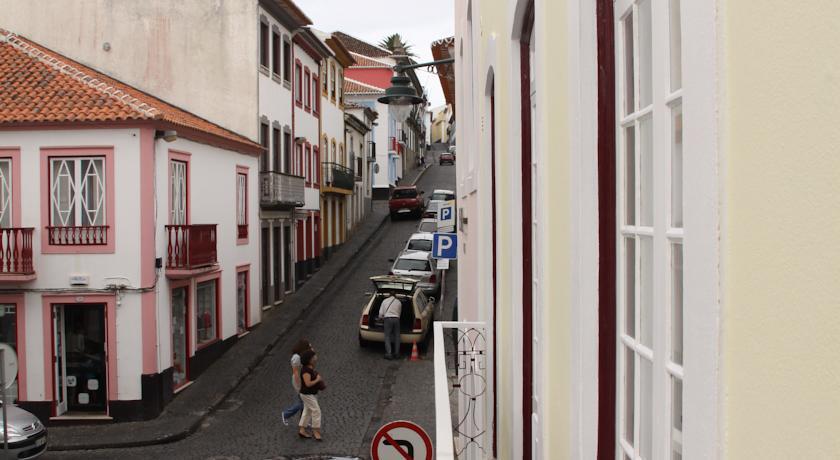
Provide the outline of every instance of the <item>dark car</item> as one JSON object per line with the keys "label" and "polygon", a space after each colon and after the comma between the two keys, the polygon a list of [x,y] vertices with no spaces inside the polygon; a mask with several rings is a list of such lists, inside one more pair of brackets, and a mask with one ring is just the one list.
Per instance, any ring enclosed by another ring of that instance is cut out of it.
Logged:
{"label": "dark car", "polygon": [[453,153],[445,152],[446,153],[441,153],[439,157],[439,165],[442,165],[446,163],[452,165],[456,164],[455,163],[455,157]]}
{"label": "dark car", "polygon": [[421,218],[425,207],[423,197],[422,199],[423,192],[418,190],[416,186],[400,186],[393,189],[389,202],[389,210],[392,221],[399,216],[411,216],[415,218]]}

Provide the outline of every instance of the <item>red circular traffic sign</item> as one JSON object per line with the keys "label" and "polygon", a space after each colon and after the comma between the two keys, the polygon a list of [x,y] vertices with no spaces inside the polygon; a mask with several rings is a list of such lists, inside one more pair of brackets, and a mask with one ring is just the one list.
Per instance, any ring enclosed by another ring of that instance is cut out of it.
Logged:
{"label": "red circular traffic sign", "polygon": [[372,460],[433,460],[433,448],[431,439],[424,429],[415,423],[407,421],[396,421],[385,424],[376,432],[371,445],[371,454]]}

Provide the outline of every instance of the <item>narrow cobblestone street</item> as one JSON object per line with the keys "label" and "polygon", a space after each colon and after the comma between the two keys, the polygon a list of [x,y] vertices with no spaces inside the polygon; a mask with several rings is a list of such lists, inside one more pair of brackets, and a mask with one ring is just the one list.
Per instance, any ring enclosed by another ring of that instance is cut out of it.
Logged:
{"label": "narrow cobblestone street", "polygon": [[[381,425],[389,421],[403,419],[416,421],[434,436],[434,397],[433,346],[416,362],[383,360],[381,348],[359,349],[357,342],[357,325],[361,308],[371,290],[370,276],[386,274],[391,266],[389,260],[397,255],[417,225],[417,220],[402,220],[385,224],[367,248],[362,251],[352,265],[330,285],[320,301],[311,306],[292,333],[287,335],[228,399],[207,419],[197,433],[180,442],[149,447],[115,450],[48,452],[45,459],[137,459],[160,458],[196,459],[224,458],[232,459],[307,458],[317,455],[367,458],[371,437]],[[313,343],[321,357],[319,367],[329,387],[320,397],[324,418],[324,439],[322,443],[299,439],[294,426],[282,426],[280,409],[293,401],[294,393],[289,383],[288,350],[299,337],[306,337]],[[433,188],[454,188],[454,166],[433,166],[417,184],[429,194]],[[437,319],[451,319],[457,283],[456,263],[447,275],[443,309],[437,313]]]}

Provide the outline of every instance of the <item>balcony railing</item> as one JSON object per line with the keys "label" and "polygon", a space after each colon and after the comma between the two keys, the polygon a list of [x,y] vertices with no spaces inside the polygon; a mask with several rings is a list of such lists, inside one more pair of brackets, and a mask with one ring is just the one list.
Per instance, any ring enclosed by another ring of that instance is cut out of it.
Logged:
{"label": "balcony railing", "polygon": [[33,253],[32,249],[34,228],[2,228],[0,231],[0,275],[29,275],[35,272],[33,264]]}
{"label": "balcony railing", "polygon": [[190,270],[214,265],[217,261],[217,224],[208,224],[206,225],[169,225],[165,226],[168,237],[167,256],[167,269]]}
{"label": "balcony railing", "polygon": [[46,226],[48,234],[48,244],[56,246],[92,246],[107,245],[109,226]]}
{"label": "balcony railing", "polygon": [[323,181],[325,186],[342,189],[349,191],[353,190],[355,180],[353,170],[335,163],[323,163]]}
{"label": "balcony railing", "polygon": [[305,197],[304,178],[302,177],[278,172],[260,172],[260,202],[262,206],[267,208],[278,207],[304,207]]}
{"label": "balcony railing", "polygon": [[483,459],[492,457],[491,447],[492,413],[487,412],[493,408],[488,403],[489,392],[487,376],[488,354],[485,322],[434,322],[434,341],[435,403],[436,425],[436,458],[440,460]]}

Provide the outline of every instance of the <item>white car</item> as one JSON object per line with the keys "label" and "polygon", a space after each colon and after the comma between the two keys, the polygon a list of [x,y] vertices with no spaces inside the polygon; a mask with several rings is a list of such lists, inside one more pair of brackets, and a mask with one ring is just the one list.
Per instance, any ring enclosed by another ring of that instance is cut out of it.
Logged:
{"label": "white car", "polygon": [[455,200],[455,192],[451,190],[440,189],[436,189],[430,196],[424,212],[423,217],[436,218],[438,209],[446,202]]}
{"label": "white car", "polygon": [[423,218],[419,224],[417,232],[422,233],[434,233],[438,231],[437,220],[434,218]]}
{"label": "white car", "polygon": [[416,342],[421,348],[425,348],[428,343],[427,339],[434,319],[435,307],[435,299],[426,297],[422,290],[417,287],[417,280],[395,276],[378,276],[370,278],[377,289],[362,309],[359,325],[359,345],[364,347],[373,342],[384,342],[384,320],[379,317],[379,309],[383,300],[392,293],[402,302],[402,308],[400,322],[400,343],[405,344],[412,344]]}
{"label": "white car", "polygon": [[391,275],[415,279],[419,288],[425,293],[431,295],[439,295],[441,287],[441,275],[440,270],[437,270],[436,265],[429,252],[415,251],[417,252],[403,252],[395,261],[391,270]]}
{"label": "white car", "polygon": [[403,252],[412,252],[416,251],[427,252],[431,252],[433,243],[433,233],[413,233],[409,239],[405,247]]}

